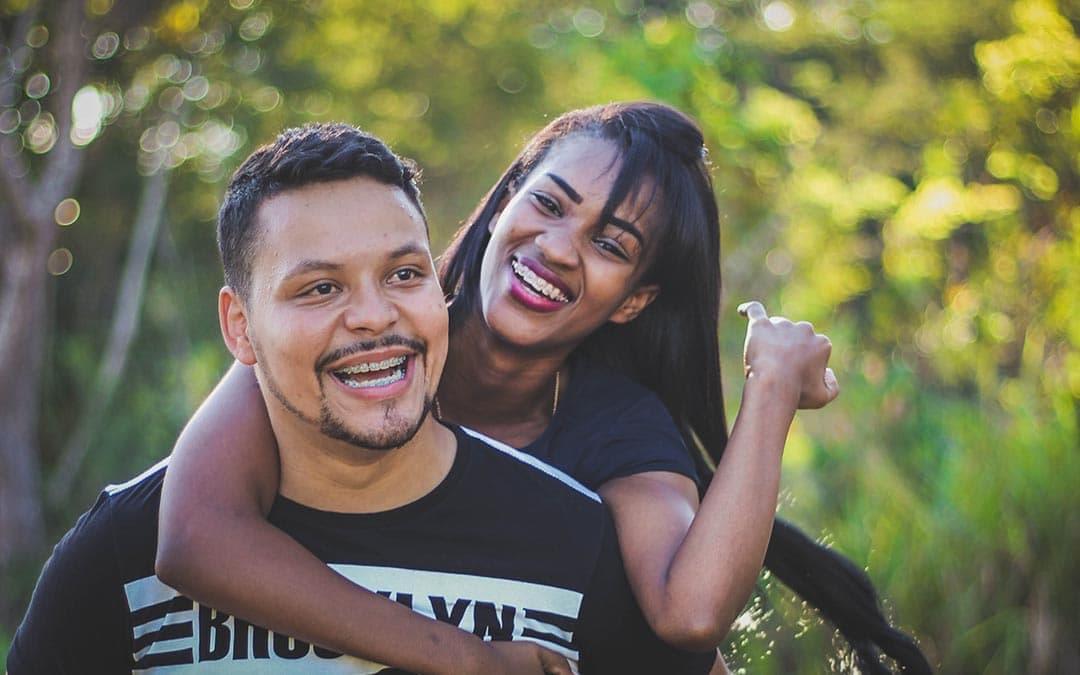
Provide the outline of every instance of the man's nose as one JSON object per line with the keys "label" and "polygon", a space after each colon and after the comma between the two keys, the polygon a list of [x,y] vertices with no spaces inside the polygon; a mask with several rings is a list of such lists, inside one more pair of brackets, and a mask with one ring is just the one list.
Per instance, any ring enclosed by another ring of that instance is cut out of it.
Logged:
{"label": "man's nose", "polygon": [[367,285],[354,291],[349,304],[344,313],[344,324],[349,331],[364,332],[376,335],[384,332],[396,323],[399,317],[398,307],[387,295],[384,289],[377,286]]}
{"label": "man's nose", "polygon": [[568,268],[576,267],[579,261],[579,254],[574,242],[572,233],[568,228],[552,227],[538,234],[535,239],[536,245],[546,262]]}

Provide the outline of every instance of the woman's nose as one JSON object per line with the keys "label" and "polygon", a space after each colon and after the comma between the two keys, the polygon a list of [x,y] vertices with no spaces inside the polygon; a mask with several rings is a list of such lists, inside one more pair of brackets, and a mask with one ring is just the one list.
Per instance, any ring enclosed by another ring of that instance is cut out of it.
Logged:
{"label": "woman's nose", "polygon": [[536,246],[547,262],[564,267],[576,267],[579,261],[578,252],[570,232],[563,228],[551,228],[537,235],[535,239]]}

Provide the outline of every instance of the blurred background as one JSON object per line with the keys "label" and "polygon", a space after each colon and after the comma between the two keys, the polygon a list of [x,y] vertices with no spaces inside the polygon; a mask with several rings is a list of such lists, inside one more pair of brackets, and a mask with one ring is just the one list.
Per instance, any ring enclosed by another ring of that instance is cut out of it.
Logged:
{"label": "blurred background", "polygon": [[[853,558],[879,584],[889,616],[914,635],[942,673],[1080,673],[1080,496],[1080,45],[1078,0],[592,0],[588,2],[469,0],[378,2],[359,0],[0,0],[0,661],[50,548],[106,483],[125,480],[168,453],[178,430],[230,362],[217,329],[215,297],[222,280],[212,232],[217,205],[229,173],[252,149],[286,126],[313,120],[344,120],[374,132],[422,164],[435,249],[439,250],[531,133],[563,110],[618,99],[664,100],[695,116],[706,132],[723,219],[725,389],[731,407],[739,401],[743,323],[733,310],[741,299],[762,298],[771,311],[810,321],[832,337],[843,395],[825,411],[799,414],[786,451],[781,514]],[[724,648],[732,666],[753,673],[815,673],[850,669],[831,628],[766,578]]]}

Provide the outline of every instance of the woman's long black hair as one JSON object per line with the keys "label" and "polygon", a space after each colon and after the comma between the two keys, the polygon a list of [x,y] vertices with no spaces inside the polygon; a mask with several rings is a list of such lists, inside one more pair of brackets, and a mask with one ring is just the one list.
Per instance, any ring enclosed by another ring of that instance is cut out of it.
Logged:
{"label": "woman's long black hair", "polygon": [[[624,324],[607,323],[583,341],[574,356],[600,361],[622,372],[654,391],[667,407],[681,430],[706,485],[729,439],[721,389],[718,327],[720,302],[719,217],[701,131],[693,120],[669,106],[645,102],[611,104],[572,111],[557,118],[534,136],[458,232],[440,261],[440,280],[451,298],[451,331],[477,308],[481,261],[490,238],[489,226],[505,201],[559,140],[576,135],[607,139],[618,147],[620,167],[599,222],[606,222],[620,204],[648,188],[659,235],[650,246],[650,266],[641,283],[658,283],[661,293],[635,320]],[[891,626],[883,615],[875,589],[866,574],[845,557],[813,541],[791,524],[776,518],[764,564],[779,579],[832,622],[851,645],[860,670],[867,673],[889,673],[881,654],[889,655],[905,673],[931,673],[929,663],[911,638]]]}

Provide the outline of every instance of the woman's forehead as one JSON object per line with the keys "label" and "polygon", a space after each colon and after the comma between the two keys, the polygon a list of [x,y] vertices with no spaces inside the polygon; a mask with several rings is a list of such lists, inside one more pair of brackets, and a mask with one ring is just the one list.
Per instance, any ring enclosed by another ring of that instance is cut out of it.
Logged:
{"label": "woman's forehead", "polygon": [[[593,135],[576,134],[557,141],[530,176],[528,181],[541,180],[553,182],[575,202],[600,209],[606,204],[618,178],[623,165],[618,146],[610,140]],[[625,200],[615,208],[615,215],[632,222],[643,220],[654,198],[655,184],[651,177],[641,176],[631,185]]]}
{"label": "woman's forehead", "polygon": [[554,171],[565,179],[573,178],[579,183],[581,188],[591,187],[604,190],[605,197],[617,175],[621,162],[617,146],[611,141],[598,137],[579,134],[556,141],[532,174],[542,176],[548,172]]}

